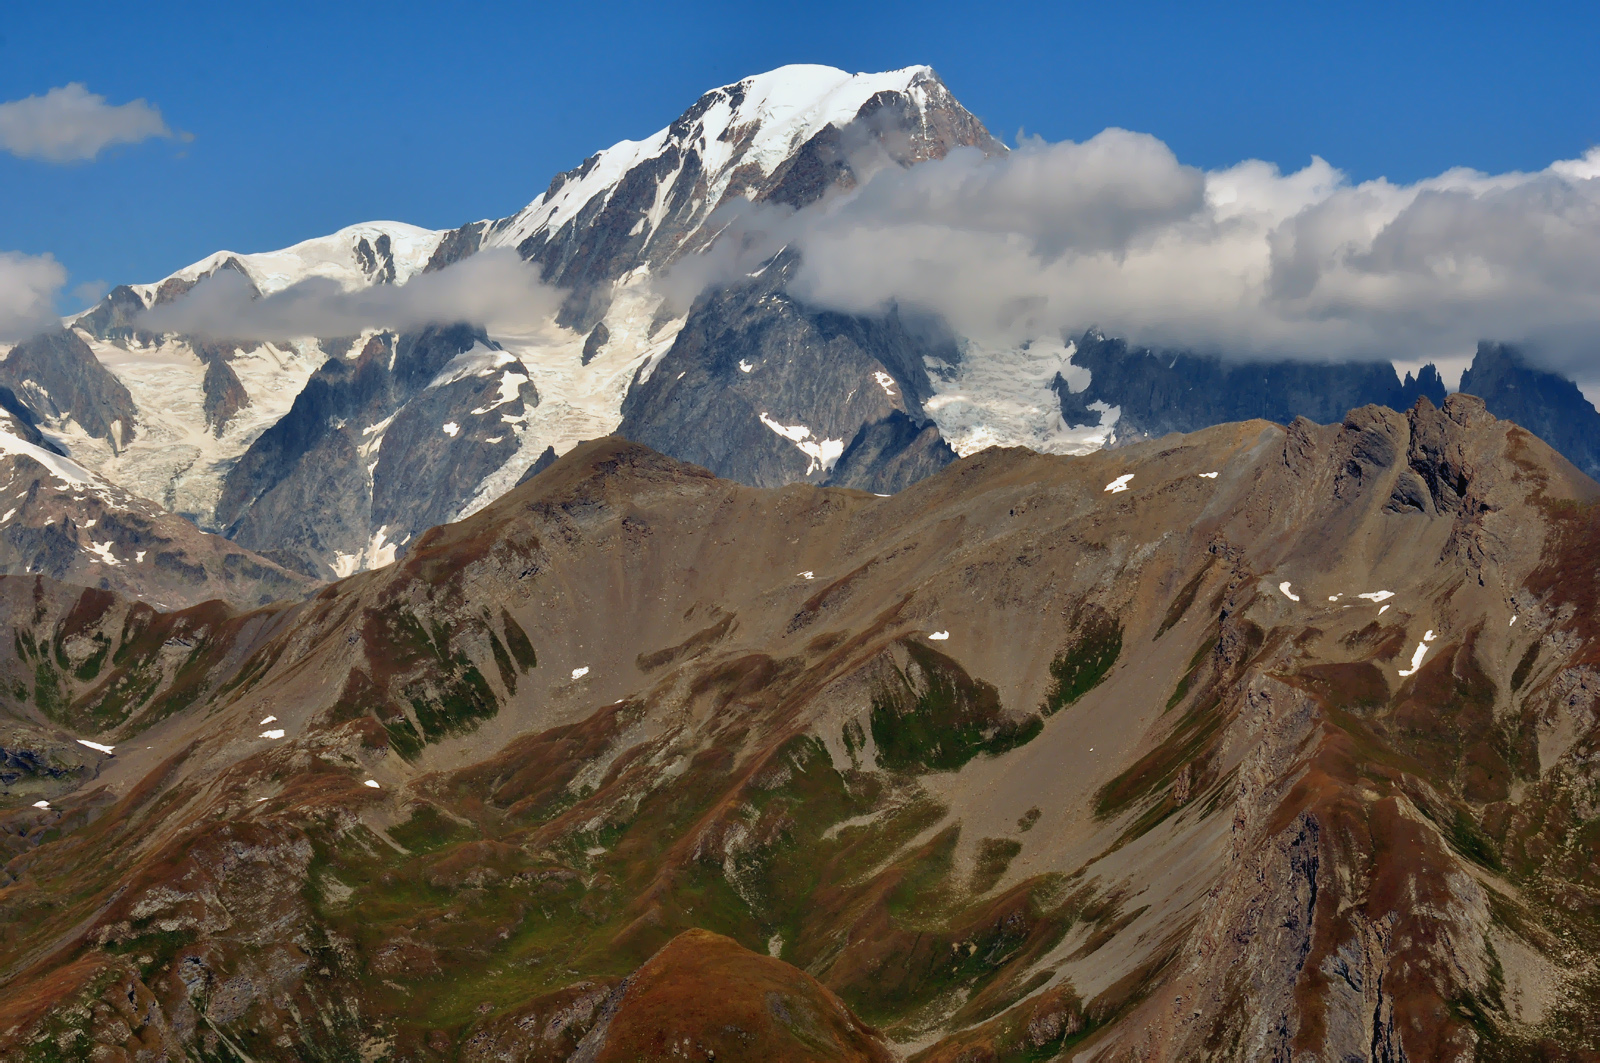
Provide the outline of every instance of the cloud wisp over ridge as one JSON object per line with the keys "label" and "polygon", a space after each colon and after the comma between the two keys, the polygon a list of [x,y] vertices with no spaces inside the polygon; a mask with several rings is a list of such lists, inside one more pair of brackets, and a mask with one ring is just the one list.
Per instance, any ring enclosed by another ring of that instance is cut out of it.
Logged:
{"label": "cloud wisp over ridge", "polygon": [[357,334],[368,328],[404,329],[462,321],[491,327],[524,328],[541,325],[553,315],[563,293],[541,282],[537,269],[509,249],[488,249],[436,272],[420,274],[403,285],[381,284],[349,291],[329,278],[312,277],[260,298],[247,278],[232,269],[219,269],[181,297],[140,314],[139,327],[152,331],[234,340],[279,340],[305,336],[327,337]]}
{"label": "cloud wisp over ridge", "polygon": [[[1533,173],[1490,174],[1459,168],[1416,183],[1356,182],[1319,157],[1292,174],[1257,159],[1209,172],[1183,164],[1163,142],[1148,135],[1111,128],[1082,143],[1026,140],[1010,153],[989,158],[970,148],[908,168],[896,166],[869,137],[851,160],[860,183],[803,210],[742,201],[722,210],[713,222],[722,231],[706,253],[692,256],[655,282],[682,308],[707,285],[736,282],[786,246],[801,254],[790,292],[812,306],[868,314],[896,304],[943,316],[958,332],[985,343],[1055,339],[1093,326],[1141,345],[1183,349],[1241,359],[1372,360],[1462,366],[1481,338],[1520,344],[1535,362],[1592,386],[1600,379],[1600,149]],[[222,270],[180,300],[149,312],[144,328],[236,339],[348,334],[369,327],[404,328],[445,321],[530,323],[561,297],[508,249],[480,253],[436,274],[353,292],[317,279],[258,300],[241,277]]]}
{"label": "cloud wisp over ridge", "polygon": [[1538,172],[1491,175],[1460,168],[1407,186],[1380,180],[1355,183],[1319,157],[1292,174],[1255,159],[1208,173],[1181,163],[1164,143],[1148,135],[1110,128],[1083,143],[1026,141],[1008,155],[986,158],[970,148],[906,169],[860,160],[861,185],[804,210],[739,203],[722,220],[728,227],[704,260],[685,264],[673,280],[680,290],[735,277],[784,246],[803,256],[791,293],[821,307],[857,313],[906,304],[942,314],[963,334],[987,340],[1020,341],[1096,327],[1139,344],[1189,349],[1240,358],[1460,360],[1483,338],[1524,344],[1541,363],[1582,379],[1600,377],[1600,149]]}
{"label": "cloud wisp over ridge", "polygon": [[90,92],[82,82],[73,82],[44,93],[0,104],[0,148],[20,158],[35,158],[56,164],[94,160],[105,148],[120,144],[131,144],[154,138],[175,137],[158,108],[141,98],[119,105],[108,104],[106,97]]}
{"label": "cloud wisp over ridge", "polygon": [[61,264],[48,254],[35,256],[13,251],[0,252],[0,342],[16,342],[59,326],[60,322],[53,309],[56,296],[67,279],[67,272]]}

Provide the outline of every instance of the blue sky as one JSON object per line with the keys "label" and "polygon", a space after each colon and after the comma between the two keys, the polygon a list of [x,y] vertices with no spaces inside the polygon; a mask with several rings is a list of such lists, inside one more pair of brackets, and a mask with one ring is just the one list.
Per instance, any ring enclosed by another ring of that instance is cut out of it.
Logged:
{"label": "blue sky", "polygon": [[594,149],[662,127],[707,88],[788,62],[821,62],[857,71],[931,62],[960,99],[1009,142],[1020,127],[1051,140],[1084,139],[1110,125],[1155,134],[1184,162],[1210,169],[1255,156],[1295,170],[1317,153],[1359,180],[1383,175],[1405,182],[1461,165],[1493,172],[1539,168],[1600,142],[1600,69],[1590,53],[1600,21],[1594,5],[1420,5],[1136,4],[961,5],[923,4],[579,4],[545,5],[301,4],[9,5],[0,20],[0,100],[15,100],[79,81],[114,105],[144,97],[182,137],[109,148],[96,161],[61,164],[0,154],[0,251],[54,254],[76,283],[151,280],[223,246],[240,252],[270,249],[367,219],[395,219],[436,228],[513,212]]}

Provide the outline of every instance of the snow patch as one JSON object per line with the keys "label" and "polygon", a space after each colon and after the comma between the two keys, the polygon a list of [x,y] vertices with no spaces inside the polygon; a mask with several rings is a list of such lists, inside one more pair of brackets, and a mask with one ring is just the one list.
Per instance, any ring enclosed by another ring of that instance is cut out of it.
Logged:
{"label": "snow patch", "polygon": [[275,715],[269,715],[259,721],[258,726],[265,726],[271,723],[276,722],[277,718]]}
{"label": "snow patch", "polygon": [[931,633],[927,636],[931,640],[943,641],[949,639],[949,634],[948,630],[943,630]]}
{"label": "snow patch", "polygon": [[1290,590],[1292,581],[1283,581],[1277,586],[1281,593],[1292,601],[1298,602],[1302,599],[1298,596]]}
{"label": "snow patch", "polygon": [[894,389],[894,380],[891,375],[881,370],[873,371],[872,377],[884,391],[889,398],[893,399],[898,397]]}
{"label": "snow patch", "polygon": [[754,365],[742,359],[738,362],[738,367],[741,372],[746,374],[753,373]]}
{"label": "snow patch", "polygon": [[65,483],[88,487],[104,486],[89,470],[75,462],[30,443],[14,435],[0,426],[0,453],[28,457],[43,465],[55,478]]}
{"label": "snow patch", "polygon": [[974,341],[965,342],[960,359],[952,365],[932,358],[926,361],[935,394],[923,406],[957,455],[965,457],[991,446],[1023,446],[1042,453],[1081,455],[1100,450],[1112,440],[1121,409],[1099,401],[1089,405],[1100,417],[1097,425],[1069,426],[1062,416],[1060,398],[1053,386],[1058,376],[1068,382],[1069,391],[1080,392],[1089,385],[1089,372],[1071,363],[1076,344],[1045,338],[1017,347],[990,346]]}
{"label": "snow patch", "polygon": [[1198,478],[1216,479],[1219,472],[1213,471],[1198,474]]}
{"label": "snow patch", "polygon": [[370,788],[379,789],[380,785],[376,780],[368,779],[364,781],[363,785]]}
{"label": "snow patch", "polygon": [[1105,486],[1104,491],[1112,493],[1119,493],[1128,489],[1128,483],[1133,479],[1135,474],[1124,474]]}
{"label": "snow patch", "polygon": [[335,552],[335,562],[330,565],[336,578],[344,579],[357,572],[381,568],[394,563],[400,543],[387,542],[387,523],[376,531],[366,548],[355,553]]}
{"label": "snow patch", "polygon": [[45,800],[41,800],[33,803],[32,807],[42,809],[46,809],[50,807],[49,802]]}
{"label": "snow patch", "polygon": [[453,438],[458,434],[460,427],[456,422],[447,422],[441,426],[443,433]]}
{"label": "snow patch", "polygon": [[811,459],[804,475],[809,475],[819,467],[824,471],[830,470],[844,451],[843,439],[827,439],[811,440],[812,433],[809,427],[802,425],[784,426],[763,411],[759,415],[761,422],[775,433],[789,440]]}
{"label": "snow patch", "polygon": [[477,415],[483,415],[499,407],[515,400],[519,397],[522,385],[528,378],[525,372],[521,375],[507,368],[502,374],[499,384],[499,391],[496,401],[487,406],[473,409],[472,414]]}
{"label": "snow patch", "polygon": [[807,570],[796,574],[800,577],[808,581],[814,579],[814,572],[811,570]]}
{"label": "snow patch", "polygon": [[285,733],[284,729],[271,729],[261,733],[259,737],[274,740],[283,738]]}
{"label": "snow patch", "polygon": [[82,739],[75,740],[82,745],[108,755],[113,755],[113,746]]}
{"label": "snow patch", "polygon": [[571,680],[576,680],[585,676],[589,673],[590,669],[588,666],[582,666],[571,671]]}
{"label": "snow patch", "polygon": [[1413,654],[1410,668],[1401,670],[1397,673],[1402,677],[1407,677],[1416,673],[1428,649],[1428,642],[1424,640],[1418,644]]}
{"label": "snow patch", "polygon": [[114,556],[112,549],[115,541],[108,541],[101,543],[90,541],[89,552],[96,555],[95,561],[101,561],[112,566],[121,566],[122,562]]}
{"label": "snow patch", "polygon": [[447,363],[426,387],[430,389],[442,387],[470,377],[484,377],[492,375],[497,369],[517,362],[516,357],[505,350],[491,348],[478,341],[471,348],[456,355]]}
{"label": "snow patch", "polygon": [[1376,603],[1381,603],[1394,596],[1394,592],[1386,590],[1378,590],[1380,591],[1358,594],[1357,597]]}

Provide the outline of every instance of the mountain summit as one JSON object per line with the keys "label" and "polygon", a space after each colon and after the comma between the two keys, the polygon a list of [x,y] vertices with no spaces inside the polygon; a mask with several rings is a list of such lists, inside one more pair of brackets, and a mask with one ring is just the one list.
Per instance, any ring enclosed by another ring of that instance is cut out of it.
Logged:
{"label": "mountain summit", "polygon": [[[589,158],[512,216],[441,233],[393,223],[367,223],[271,253],[218,252],[156,283],[119,287],[52,341],[73,351],[72,381],[115,397],[115,414],[101,417],[86,404],[37,410],[51,437],[96,472],[315,579],[385,564],[426,528],[474,511],[514,484],[542,453],[610,433],[620,424],[624,399],[672,347],[690,312],[667,303],[650,279],[713,240],[708,221],[720,206],[741,198],[801,207],[856,182],[852,156],[909,166],[961,146],[1004,150],[927,67],[858,76],[821,66],[791,66],[709,91],[670,126],[641,141],[624,141]],[[233,271],[255,296],[269,296],[315,278],[348,290],[405,283],[489,248],[512,248],[566,297],[551,321],[529,333],[505,335],[445,326],[408,333],[236,342],[154,334],[140,329],[141,312],[170,304],[219,271]],[[819,418],[828,390],[799,405],[774,390],[764,409],[771,424],[746,444],[783,458],[778,476],[790,478],[809,445],[830,455],[810,462],[813,478],[823,477],[865,424],[908,410],[910,440],[920,440],[928,423],[916,405],[893,400],[897,393],[929,394],[920,358],[881,361],[867,348],[848,375],[866,382],[884,374],[883,400]],[[891,426],[855,450],[858,479],[877,475],[863,465],[905,430]],[[805,419],[841,440],[794,444]],[[676,413],[684,431],[717,432],[697,410]],[[51,394],[73,394],[49,381]]]}

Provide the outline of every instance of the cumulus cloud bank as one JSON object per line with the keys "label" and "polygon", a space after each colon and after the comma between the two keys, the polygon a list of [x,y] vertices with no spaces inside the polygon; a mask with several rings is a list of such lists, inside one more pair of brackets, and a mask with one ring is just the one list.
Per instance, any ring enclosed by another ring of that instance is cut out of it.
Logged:
{"label": "cumulus cloud bank", "polygon": [[942,314],[965,335],[987,340],[1020,341],[1095,326],[1140,344],[1186,348],[1245,358],[1460,359],[1482,338],[1523,343],[1550,367],[1593,379],[1600,342],[1600,149],[1538,172],[1490,175],[1460,168],[1407,186],[1382,180],[1355,183],[1320,158],[1290,175],[1258,160],[1207,173],[1183,164],[1155,137],[1112,128],[1083,143],[1025,142],[1009,155],[990,159],[969,148],[908,169],[868,164],[860,186],[800,212],[745,204],[729,212],[723,237],[704,260],[684,267],[680,280],[724,280],[786,245],[800,251],[803,262],[790,290],[812,304],[855,313],[908,304]]}
{"label": "cumulus cloud bank", "polygon": [[[1521,344],[1537,362],[1590,384],[1600,381],[1600,151],[1532,173],[1487,174],[1459,168],[1416,183],[1355,182],[1320,158],[1292,174],[1255,159],[1212,172],[1185,165],[1155,137],[1112,128],[1082,143],[1029,141],[999,158],[962,148],[942,159],[902,169],[864,147],[852,163],[860,182],[803,210],[741,202],[719,212],[720,235],[708,252],[681,263],[659,284],[682,307],[707,284],[735,281],[787,246],[801,253],[790,291],[815,306],[868,314],[895,304],[941,315],[958,331],[983,343],[1019,343],[1097,327],[1138,344],[1194,350],[1238,358],[1364,359],[1461,365],[1481,338]],[[463,319],[489,325],[531,321],[552,311],[558,299],[513,252],[490,250],[400,287],[380,286],[352,293],[317,279],[258,300],[243,278],[222,270],[183,299],[150,312],[144,327],[239,339],[347,333]]]}
{"label": "cumulus cloud bank", "polygon": [[18,157],[38,158],[57,163],[91,160],[109,146],[174,135],[157,108],[141,98],[122,105],[110,106],[104,96],[89,92],[85,84],[76,82],[25,98],[0,104],[0,148]]}
{"label": "cumulus cloud bank", "polygon": [[307,336],[326,337],[357,334],[368,328],[404,329],[463,321],[495,328],[526,328],[549,320],[559,302],[561,292],[542,283],[535,268],[509,249],[488,249],[436,272],[418,275],[404,285],[382,284],[350,291],[328,278],[312,277],[261,298],[247,278],[232,269],[219,269],[181,297],[140,314],[139,327],[152,331],[236,340],[276,340]]}
{"label": "cumulus cloud bank", "polygon": [[0,252],[0,342],[17,342],[43,331],[58,327],[60,322],[54,311],[54,301],[67,276],[65,269],[50,255],[32,256],[16,252]]}

